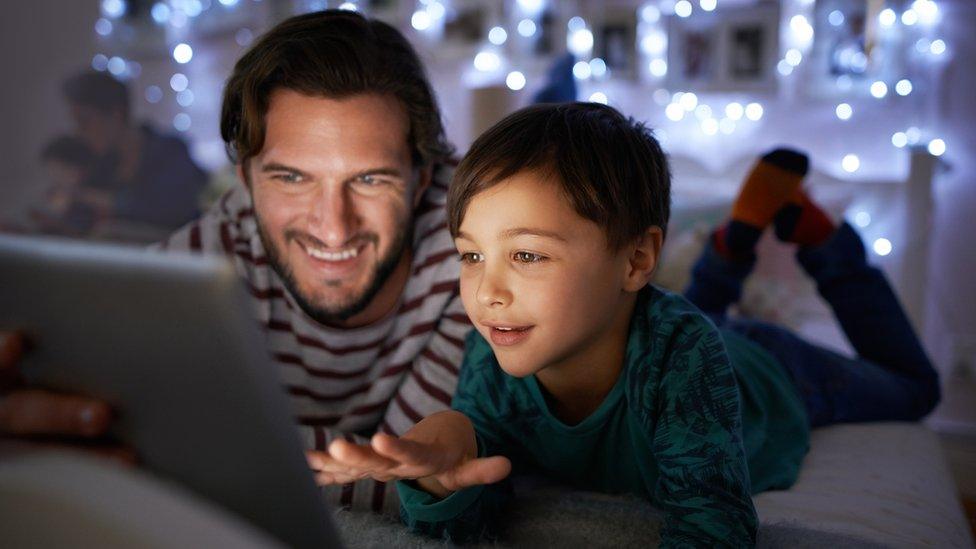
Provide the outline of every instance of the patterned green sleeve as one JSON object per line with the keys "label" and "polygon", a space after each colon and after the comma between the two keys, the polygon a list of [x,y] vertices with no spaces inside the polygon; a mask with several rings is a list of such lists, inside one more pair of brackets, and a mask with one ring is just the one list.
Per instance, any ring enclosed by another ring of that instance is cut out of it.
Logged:
{"label": "patterned green sleeve", "polygon": [[682,316],[673,334],[659,374],[659,383],[648,383],[645,387],[644,425],[650,430],[653,452],[660,471],[654,493],[654,502],[666,514],[660,547],[753,547],[756,539],[757,516],[752,502],[747,462],[743,448],[739,393],[733,371],[720,334],[711,322],[699,314],[688,314]]}
{"label": "patterned green sleeve", "polygon": [[[455,543],[462,543],[495,539],[500,515],[512,496],[511,482],[507,478],[499,483],[485,486],[476,486],[460,490],[440,500],[418,488],[415,483],[399,481],[397,487],[401,502],[401,518],[411,531]],[[467,339],[465,358],[461,367],[458,385],[451,407],[465,414],[475,426],[478,442],[479,457],[506,455],[505,435],[497,429],[503,423],[498,414],[505,405],[501,400],[504,391],[496,383],[501,379],[495,373],[490,347],[473,330]]]}

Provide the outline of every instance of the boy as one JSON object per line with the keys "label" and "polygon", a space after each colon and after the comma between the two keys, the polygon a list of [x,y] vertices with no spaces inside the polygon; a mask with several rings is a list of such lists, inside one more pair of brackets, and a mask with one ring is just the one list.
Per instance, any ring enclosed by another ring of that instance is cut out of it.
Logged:
{"label": "boy", "polygon": [[[508,489],[496,483],[514,469],[541,473],[585,489],[642,495],[665,512],[662,546],[752,546],[758,522],[750,494],[793,485],[809,443],[809,426],[841,421],[918,418],[937,401],[936,377],[881,274],[867,266],[856,235],[846,226],[836,230],[798,187],[806,166],[800,154],[780,150],[766,156],[751,174],[733,208],[732,221],[718,232],[697,269],[688,297],[711,313],[719,328],[687,299],[648,286],[658,260],[669,215],[670,178],[664,153],[647,130],[608,107],[590,103],[532,106],[510,116],[479,137],[459,167],[449,195],[449,223],[462,260],[461,297],[477,331],[470,336],[452,411],[431,415],[400,439],[377,434],[368,448],[338,441],[329,447],[338,464],[319,472],[320,482],[344,482],[365,474],[381,480],[417,479],[399,483],[404,520],[415,530],[460,541],[485,534],[500,512]],[[816,279],[864,360],[845,359],[764,324],[724,319],[724,309],[737,296],[759,234],[772,222],[782,238],[800,243],[800,261]],[[855,327],[854,309],[870,324],[867,329]]]}

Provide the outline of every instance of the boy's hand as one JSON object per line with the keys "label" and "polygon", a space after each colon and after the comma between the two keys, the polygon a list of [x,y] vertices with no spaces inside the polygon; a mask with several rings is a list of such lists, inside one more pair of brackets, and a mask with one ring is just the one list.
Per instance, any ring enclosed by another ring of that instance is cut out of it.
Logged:
{"label": "boy's hand", "polygon": [[510,473],[511,465],[507,458],[500,456],[477,458],[477,445],[473,427],[467,417],[456,411],[447,411],[431,415],[423,420],[401,438],[379,433],[372,438],[370,445],[360,445],[337,439],[331,443],[327,452],[308,452],[309,465],[317,472],[316,478],[319,484],[342,484],[368,477],[384,482],[397,479],[416,479],[421,488],[438,497],[444,497],[457,490],[470,486],[493,483],[503,479]]}

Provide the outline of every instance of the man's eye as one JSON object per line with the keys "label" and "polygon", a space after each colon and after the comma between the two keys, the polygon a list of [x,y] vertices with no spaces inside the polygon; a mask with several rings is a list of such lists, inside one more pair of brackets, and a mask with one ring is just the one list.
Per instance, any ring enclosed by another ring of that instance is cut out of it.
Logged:
{"label": "man's eye", "polygon": [[302,181],[302,176],[298,174],[292,173],[282,173],[274,176],[274,178],[285,183],[298,183]]}
{"label": "man's eye", "polygon": [[472,252],[460,253],[459,259],[462,263],[469,264],[474,264],[479,263],[483,261],[483,257],[480,253]]}
{"label": "man's eye", "polygon": [[373,186],[377,185],[382,182],[374,176],[370,175],[364,175],[359,177],[358,177],[356,181],[361,184],[367,186]]}
{"label": "man's eye", "polygon": [[547,259],[546,257],[538,254],[522,251],[518,251],[513,256],[514,260],[521,263],[537,263],[543,261]]}

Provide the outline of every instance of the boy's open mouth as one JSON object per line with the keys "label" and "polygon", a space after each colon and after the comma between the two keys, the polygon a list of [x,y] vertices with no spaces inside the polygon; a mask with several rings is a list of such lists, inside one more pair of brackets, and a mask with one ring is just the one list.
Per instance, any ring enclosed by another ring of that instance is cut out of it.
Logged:
{"label": "boy's open mouth", "polygon": [[534,326],[492,325],[494,324],[483,323],[490,331],[490,339],[494,344],[502,346],[509,346],[517,344],[525,340]]}

